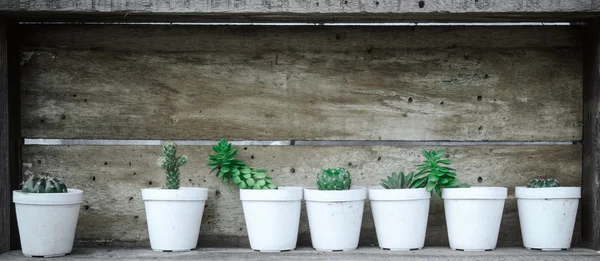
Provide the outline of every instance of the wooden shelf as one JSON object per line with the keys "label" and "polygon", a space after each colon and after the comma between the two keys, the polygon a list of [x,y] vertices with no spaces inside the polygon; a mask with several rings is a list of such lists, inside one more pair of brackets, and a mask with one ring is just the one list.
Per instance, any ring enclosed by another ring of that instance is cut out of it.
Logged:
{"label": "wooden shelf", "polygon": [[[445,247],[428,247],[417,251],[403,252],[387,251],[372,247],[363,247],[354,251],[333,253],[316,251],[309,248],[302,248],[294,251],[281,253],[263,253],[255,252],[249,249],[231,248],[208,248],[198,249],[190,252],[170,253],[154,252],[148,249],[134,248],[75,248],[72,254],[65,257],[61,257],[60,260],[84,260],[88,261],[97,260],[254,260],[258,261],[273,260],[358,260],[362,261],[375,260],[488,260],[578,260],[600,260],[600,253],[593,250],[580,248],[557,252],[550,252],[534,251],[521,248],[500,248],[493,251],[483,252],[467,252],[455,251]],[[0,260],[24,261],[33,259],[24,257],[20,251],[12,251],[0,256]]]}

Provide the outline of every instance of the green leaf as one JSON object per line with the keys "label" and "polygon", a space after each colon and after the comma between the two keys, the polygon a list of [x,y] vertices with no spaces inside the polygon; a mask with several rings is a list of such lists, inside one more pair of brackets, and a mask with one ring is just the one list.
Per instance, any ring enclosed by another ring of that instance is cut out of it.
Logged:
{"label": "green leaf", "polygon": [[441,198],[442,194],[441,196],[441,192],[439,186],[435,186],[435,191],[438,197]]}
{"label": "green leaf", "polygon": [[427,177],[415,180],[413,184],[412,183],[412,188],[419,188],[423,187],[423,185],[427,182],[427,178],[425,178]]}
{"label": "green leaf", "polygon": [[266,184],[265,180],[261,179],[257,181],[256,184],[262,187],[263,186],[267,185]]}
{"label": "green leaf", "polygon": [[250,178],[249,178],[244,181],[248,184],[247,185],[251,187],[255,185],[255,180]]}
{"label": "green leaf", "polygon": [[431,180],[426,186],[426,191],[431,192],[434,188],[435,186],[436,188],[435,183],[436,182],[431,182]]}
{"label": "green leaf", "polygon": [[227,166],[223,166],[221,169],[221,171],[225,172],[229,172],[230,168]]}
{"label": "green leaf", "polygon": [[253,176],[257,179],[262,179],[266,178],[266,174],[261,172],[258,173]]}
{"label": "green leaf", "polygon": [[251,173],[251,169],[247,167],[245,167],[241,169],[240,172],[244,174],[247,174]]}
{"label": "green leaf", "polygon": [[261,169],[257,169],[256,172],[261,173],[267,173],[268,172],[267,169],[263,168],[259,168]]}

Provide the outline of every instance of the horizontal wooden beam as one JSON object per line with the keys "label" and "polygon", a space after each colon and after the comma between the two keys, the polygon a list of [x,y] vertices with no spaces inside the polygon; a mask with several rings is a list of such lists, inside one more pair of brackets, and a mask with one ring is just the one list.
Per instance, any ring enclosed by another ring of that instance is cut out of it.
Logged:
{"label": "horizontal wooden beam", "polygon": [[23,20],[108,21],[303,21],[325,22],[330,21],[507,21],[573,21],[600,16],[600,2],[592,0],[557,0],[553,1],[541,0],[417,0],[406,1],[386,0],[339,0],[335,1],[307,0],[248,0],[244,1],[234,0],[213,1],[197,0],[82,0],[78,1],[66,0],[49,1],[45,0],[17,1],[11,0],[0,0],[0,14]]}

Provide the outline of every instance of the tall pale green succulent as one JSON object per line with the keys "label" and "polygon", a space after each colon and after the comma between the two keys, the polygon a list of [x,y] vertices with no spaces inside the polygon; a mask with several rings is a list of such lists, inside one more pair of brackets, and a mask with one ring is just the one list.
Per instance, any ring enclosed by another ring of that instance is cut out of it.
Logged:
{"label": "tall pale green succulent", "polygon": [[68,191],[67,186],[59,179],[54,177],[44,176],[31,175],[23,184],[21,191],[25,193],[67,193]]}
{"label": "tall pale green succulent", "polygon": [[319,190],[349,190],[352,184],[350,172],[343,168],[331,168],[327,169],[324,169],[319,172],[317,176],[317,186]]}
{"label": "tall pale green succulent", "polygon": [[166,174],[166,189],[179,189],[180,185],[179,171],[180,167],[187,163],[188,157],[185,155],[178,157],[176,155],[177,148],[175,143],[171,141],[167,141],[163,146],[163,154],[158,160],[158,165],[165,170]]}
{"label": "tall pale green succulent", "polygon": [[422,154],[425,158],[423,163],[416,165],[418,172],[415,176],[414,187],[425,187],[428,192],[433,192],[434,190],[438,197],[441,197],[441,188],[448,188],[471,187],[467,184],[461,184],[459,180],[456,176],[455,169],[449,167],[451,161],[448,159],[442,159],[445,154],[445,150],[432,150],[430,151],[422,150]]}
{"label": "tall pale green succulent", "polygon": [[560,187],[560,186],[559,182],[555,179],[533,179],[528,183],[527,187],[530,188],[539,188],[556,187]]}
{"label": "tall pale green succulent", "polygon": [[239,150],[234,148],[232,144],[225,139],[223,139],[216,145],[212,146],[213,154],[209,154],[209,162],[207,166],[213,167],[210,173],[216,172],[216,176],[222,179],[223,183],[229,186],[233,183],[241,189],[278,189],[277,185],[273,183],[271,177],[267,176],[267,169],[256,169],[249,166],[243,161],[236,159]]}
{"label": "tall pale green succulent", "polygon": [[413,172],[409,173],[409,175],[405,175],[403,171],[398,173],[392,173],[392,175],[391,176],[387,176],[387,179],[381,179],[381,181],[380,185],[386,189],[397,189],[414,188],[414,184],[413,180],[414,174]]}

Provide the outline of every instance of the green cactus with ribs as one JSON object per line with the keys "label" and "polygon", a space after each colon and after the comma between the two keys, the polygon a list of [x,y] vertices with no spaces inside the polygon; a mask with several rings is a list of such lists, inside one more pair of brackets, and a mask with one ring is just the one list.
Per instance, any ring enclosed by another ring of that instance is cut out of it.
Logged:
{"label": "green cactus with ribs", "polygon": [[267,170],[263,168],[257,169],[249,166],[243,161],[236,158],[238,154],[239,150],[234,148],[234,146],[225,139],[223,139],[217,144],[212,146],[213,154],[209,154],[209,162],[206,166],[213,167],[210,173],[216,172],[216,176],[222,179],[223,183],[229,186],[233,183],[234,184],[241,189],[276,189],[279,187],[274,183],[272,182],[272,178],[267,174]]}
{"label": "green cactus with ribs", "polygon": [[533,179],[528,183],[527,188],[543,188],[556,187],[560,187],[560,186],[559,182],[555,179]]}
{"label": "green cactus with ribs", "polygon": [[317,176],[317,186],[319,190],[348,190],[352,187],[351,175],[349,171],[344,168],[330,168],[328,169],[324,169],[319,172]]}
{"label": "green cactus with ribs", "polygon": [[67,187],[60,179],[46,175],[44,176],[32,175],[23,183],[21,191],[25,193],[67,193],[68,191]]}
{"label": "green cactus with ribs", "polygon": [[179,171],[180,167],[187,163],[188,158],[187,155],[184,155],[177,157],[177,147],[175,143],[171,141],[167,141],[163,146],[163,155],[159,158],[157,162],[159,166],[165,170],[166,176],[166,189],[179,189],[180,185]]}

